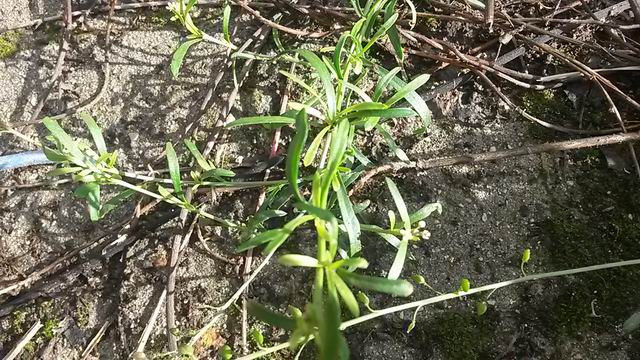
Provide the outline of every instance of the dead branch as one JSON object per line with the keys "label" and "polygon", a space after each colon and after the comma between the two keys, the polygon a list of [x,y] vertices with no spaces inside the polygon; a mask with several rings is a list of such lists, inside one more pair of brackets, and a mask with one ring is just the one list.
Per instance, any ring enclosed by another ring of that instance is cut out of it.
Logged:
{"label": "dead branch", "polygon": [[544,144],[524,146],[516,149],[455,156],[436,159],[421,160],[410,162],[396,162],[380,165],[371,169],[366,171],[350,191],[350,196],[357,193],[362,190],[373,177],[386,173],[394,173],[411,170],[421,171],[436,168],[464,164],[476,164],[484,162],[500,160],[513,157],[524,156],[542,153],[572,150],[636,141],[640,140],[640,132],[631,132],[624,134],[617,134],[564,141]]}
{"label": "dead branch", "polygon": [[65,8],[63,18],[64,27],[61,36],[59,53],[54,70],[49,81],[49,84],[45,90],[44,94],[38,102],[30,116],[29,123],[35,122],[42,110],[53,89],[61,76],[64,63],[69,47],[69,41],[72,23],[73,23],[72,12],[72,7],[71,0],[67,0],[63,3]]}

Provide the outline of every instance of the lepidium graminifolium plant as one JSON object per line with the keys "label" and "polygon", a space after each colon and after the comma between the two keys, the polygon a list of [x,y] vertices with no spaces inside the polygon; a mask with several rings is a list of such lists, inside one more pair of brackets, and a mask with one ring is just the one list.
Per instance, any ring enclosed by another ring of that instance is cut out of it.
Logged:
{"label": "lepidium graminifolium plant", "polygon": [[[291,111],[281,115],[245,117],[226,124],[230,128],[251,125],[283,126],[294,125],[295,133],[288,147],[285,172],[293,205],[297,210],[297,214],[282,227],[261,232],[241,243],[237,248],[238,252],[264,245],[263,254],[269,254],[275,251],[292,236],[298,227],[307,225],[315,228],[316,254],[285,254],[278,258],[281,265],[311,268],[315,275],[311,299],[304,310],[291,307],[288,315],[273,312],[265,306],[251,302],[248,311],[260,320],[291,331],[290,344],[295,348],[314,338],[321,359],[347,359],[350,351],[340,330],[343,305],[352,317],[360,317],[360,306],[352,288],[405,297],[413,293],[413,286],[407,281],[400,278],[410,243],[430,237],[424,220],[435,211],[442,212],[440,204],[429,204],[414,212],[410,213],[395,183],[389,178],[386,182],[399,214],[399,220],[390,210],[388,228],[360,223],[357,212],[361,210],[348,197],[348,188],[371,162],[353,145],[357,129],[369,130],[376,129],[390,119],[401,117],[413,117],[428,110],[415,91],[428,80],[429,75],[420,75],[406,84],[396,76],[400,69],[387,71],[365,60],[359,41],[353,41],[353,46],[346,47],[343,40],[352,37],[343,35],[335,48],[332,60],[308,50],[294,50],[317,79],[320,90],[291,73],[280,71],[283,75],[306,90],[307,97],[298,102],[291,102]],[[362,231],[374,232],[396,248],[396,256],[390,267],[386,278],[363,274],[362,269],[368,268],[368,262],[361,255],[360,235]],[[357,85],[368,68],[378,68],[379,80],[371,96]],[[408,100],[412,108],[394,106],[402,100]],[[386,89],[393,84],[396,90],[388,96]],[[314,129],[318,129],[316,135],[309,141]]]}
{"label": "lepidium graminifolium plant", "polygon": [[[194,191],[201,187],[219,188],[232,186],[237,188],[276,185],[287,183],[282,180],[259,182],[231,181],[236,174],[229,169],[219,168],[201,154],[194,142],[188,139],[184,139],[184,144],[197,166],[189,170],[188,176],[182,173],[174,146],[170,143],[166,144],[165,149],[169,178],[152,177],[118,169],[117,152],[108,152],[100,127],[92,117],[84,112],[80,116],[88,128],[94,143],[95,150],[87,139],[74,139],[54,119],[46,118],[42,122],[50,133],[46,138],[52,146],[44,146],[43,150],[48,159],[56,163],[58,167],[47,174],[51,176],[71,176],[72,180],[81,184],[74,192],[79,197],[86,199],[91,220],[96,222],[135,193],[151,197],[188,210],[198,216],[211,220],[214,224],[235,228],[241,231],[251,233],[262,228],[262,223],[272,217],[283,216],[284,212],[273,210],[261,214],[261,217],[247,224],[237,223],[221,218],[203,210],[202,204],[194,204],[185,198],[185,190],[190,187]],[[102,188],[109,186],[117,193],[106,202],[101,199]]]}
{"label": "lepidium graminifolium plant", "polygon": [[[70,138],[54,120],[44,120],[55,147],[47,151],[51,159],[62,165],[54,175],[70,174],[85,187],[98,188],[98,194],[86,192],[90,210],[98,213],[92,219],[104,216],[100,212],[105,206],[99,200],[100,186],[114,185],[130,195],[135,192],[161,200],[188,210],[199,216],[213,220],[220,225],[236,228],[240,242],[236,250],[240,252],[264,245],[263,253],[272,254],[290,238],[299,226],[310,226],[315,230],[316,254],[286,254],[279,257],[280,265],[306,267],[315,273],[311,298],[304,311],[290,306],[289,316],[270,311],[266,306],[251,302],[248,309],[258,319],[291,331],[290,342],[294,348],[314,339],[321,359],[348,359],[349,349],[340,330],[343,305],[352,317],[360,317],[360,306],[352,288],[405,297],[413,293],[413,286],[401,277],[410,243],[430,237],[424,219],[443,208],[438,204],[429,204],[414,212],[410,213],[395,183],[389,178],[386,182],[400,219],[393,210],[389,211],[388,227],[361,223],[357,215],[364,207],[353,203],[348,194],[349,187],[371,163],[354,145],[356,131],[379,131],[395,155],[403,160],[408,160],[407,155],[398,148],[386,127],[389,120],[402,117],[421,117],[425,130],[431,114],[416,90],[428,81],[430,75],[422,74],[407,83],[397,76],[401,68],[387,70],[369,60],[367,53],[373,45],[392,29],[398,16],[388,11],[395,1],[369,1],[358,12],[361,18],[350,31],[341,35],[330,58],[305,50],[290,50],[296,60],[309,69],[318,82],[308,82],[292,73],[281,71],[283,75],[306,90],[305,97],[291,104],[291,110],[281,115],[244,117],[227,124],[229,128],[251,125],[278,126],[295,126],[295,133],[289,145],[285,166],[286,179],[256,184],[233,181],[233,173],[228,170],[215,168],[198,150],[194,142],[184,141],[197,166],[187,176],[181,172],[177,155],[172,144],[165,145],[170,179],[140,178],[117,169],[116,156],[106,152],[100,129],[87,122],[97,148],[111,155],[100,155],[80,141]],[[267,199],[259,211],[243,223],[234,223],[203,211],[202,205],[189,202],[184,195],[185,187],[219,186],[240,186],[269,185]],[[362,245],[360,238],[362,231],[372,232],[387,241],[395,250],[396,256],[384,278],[361,273],[369,264],[361,255]],[[195,2],[178,0],[169,8],[190,33],[190,45],[182,44],[174,56],[171,68],[176,74],[189,47],[206,36],[193,24],[189,13]],[[286,222],[280,228],[265,229],[265,220],[280,216]],[[374,89],[361,88],[364,78],[371,75],[379,77]],[[397,107],[404,99],[411,107]],[[136,183],[125,181],[127,177],[143,181]],[[384,9],[385,15],[381,23],[379,16]],[[365,299],[367,294],[361,293],[358,298]]]}

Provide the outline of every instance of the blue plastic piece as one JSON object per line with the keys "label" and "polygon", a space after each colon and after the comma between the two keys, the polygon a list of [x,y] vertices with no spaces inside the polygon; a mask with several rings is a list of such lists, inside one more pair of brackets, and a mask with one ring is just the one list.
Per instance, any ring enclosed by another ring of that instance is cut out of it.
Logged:
{"label": "blue plastic piece", "polygon": [[20,153],[0,156],[0,170],[7,170],[25,167],[29,166],[36,165],[52,164],[53,162],[47,159],[47,158],[42,150],[37,150],[33,151],[28,151]]}

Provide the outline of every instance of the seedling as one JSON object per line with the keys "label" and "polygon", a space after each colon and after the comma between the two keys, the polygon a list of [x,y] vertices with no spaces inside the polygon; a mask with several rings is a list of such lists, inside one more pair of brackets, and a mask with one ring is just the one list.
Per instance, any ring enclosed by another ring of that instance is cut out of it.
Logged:
{"label": "seedling", "polygon": [[530,259],[531,252],[532,251],[528,248],[524,250],[522,255],[521,260],[520,268],[523,275],[524,276],[526,276],[527,275],[524,269],[524,265],[528,263]]}

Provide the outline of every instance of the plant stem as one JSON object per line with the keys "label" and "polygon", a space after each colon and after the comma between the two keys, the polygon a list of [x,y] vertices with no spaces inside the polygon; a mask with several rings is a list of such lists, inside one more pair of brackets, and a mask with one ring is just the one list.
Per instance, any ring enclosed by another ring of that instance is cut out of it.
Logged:
{"label": "plant stem", "polygon": [[375,225],[364,224],[360,224],[360,229],[364,231],[372,232],[377,233],[383,233],[398,236],[402,236],[399,229],[391,230],[393,229],[384,229],[379,227]]}
{"label": "plant stem", "polygon": [[[140,193],[154,198],[159,200],[166,201],[164,197],[158,194],[145,189],[139,186],[134,185],[122,180],[112,179],[110,184],[118,185],[135,191]],[[211,214],[204,211],[197,209],[199,210],[193,211],[193,212],[200,216],[217,222],[224,226],[231,227],[237,227],[238,225],[227,220],[223,219]],[[170,203],[174,205],[176,204]]]}
{"label": "plant stem", "polygon": [[[572,269],[536,274],[474,288],[466,292],[459,291],[408,303],[383,309],[377,311],[342,323],[339,329],[343,330],[353,326],[378,317],[405,310],[419,307],[482,292],[493,290],[521,283],[549,278],[571,275],[620,267],[636,265],[640,265],[640,259],[635,259],[624,261],[602,264]],[[240,358],[237,360],[246,360],[255,359],[284,349],[289,347],[289,343],[285,342]]]}
{"label": "plant stem", "polygon": [[160,195],[156,193],[147,190],[139,186],[134,185],[122,180],[115,179],[111,179],[110,182],[112,184],[121,186],[126,188],[140,193],[160,200],[164,200],[164,198]]}
{"label": "plant stem", "polygon": [[[182,180],[181,182],[186,185],[200,185],[201,187],[220,188],[249,188],[276,185],[287,184],[286,180],[251,181],[240,182],[242,181],[214,182],[208,181],[198,182],[190,180]],[[135,172],[124,171],[119,173],[121,176],[134,179],[145,181],[161,183],[172,184],[172,180],[165,178],[159,178],[135,173]]]}

